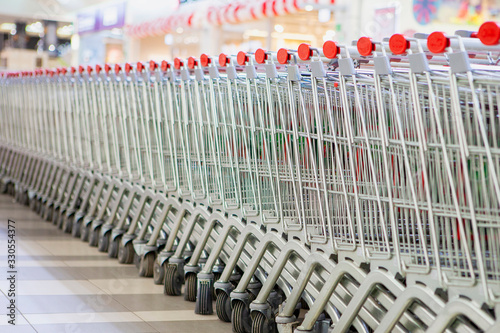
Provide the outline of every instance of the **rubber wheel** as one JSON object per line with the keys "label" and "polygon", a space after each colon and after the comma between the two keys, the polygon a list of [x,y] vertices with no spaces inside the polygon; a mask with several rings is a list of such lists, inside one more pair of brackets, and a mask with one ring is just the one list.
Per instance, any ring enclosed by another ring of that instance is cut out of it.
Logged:
{"label": "rubber wheel", "polygon": [[231,320],[231,305],[229,296],[224,292],[219,292],[219,293],[216,298],[216,311],[218,318],[222,321],[226,322],[230,322]]}
{"label": "rubber wheel", "polygon": [[141,258],[135,251],[134,249],[134,255],[133,262],[137,269],[140,269]]}
{"label": "rubber wheel", "polygon": [[[252,327],[252,323],[248,306],[243,302],[239,301],[235,303],[235,304],[232,310],[232,314],[231,319],[233,332],[240,333],[251,333]],[[256,298],[251,292],[249,295],[249,304]]]}
{"label": "rubber wheel", "polygon": [[119,263],[125,264],[129,264],[133,263],[134,259],[135,252],[131,241],[130,241],[124,245],[123,246],[122,242],[119,243],[118,258]]}
{"label": "rubber wheel", "polygon": [[80,239],[84,242],[88,242],[90,233],[90,229],[91,225],[90,223],[85,225],[83,222],[80,222]]}
{"label": "rubber wheel", "polygon": [[36,213],[40,215],[42,208],[42,203],[40,199],[37,199]]}
{"label": "rubber wheel", "polygon": [[35,198],[29,202],[29,206],[31,210],[32,209],[34,211],[36,207],[36,200]]}
{"label": "rubber wheel", "polygon": [[53,225],[57,225],[59,218],[59,211],[60,213],[59,209],[55,209],[53,212],[52,217],[52,221],[51,221]]}
{"label": "rubber wheel", "polygon": [[113,258],[117,258],[119,250],[119,246],[121,239],[120,235],[119,237],[117,237],[113,240],[110,243],[108,250],[108,257]]}
{"label": "rubber wheel", "polygon": [[53,212],[53,206],[48,206],[46,209],[45,213],[45,217],[44,217],[47,222],[50,222],[52,220]]}
{"label": "rubber wheel", "polygon": [[[214,273],[214,282],[217,282],[220,278],[222,274],[223,273]],[[212,284],[211,288],[212,288],[211,290],[212,294],[212,298],[214,301],[217,297],[217,296],[215,292],[215,289]]]}
{"label": "rubber wheel", "polygon": [[62,229],[64,221],[64,213],[60,213],[62,212],[60,211],[59,210],[58,219],[56,223],[58,229]]}
{"label": "rubber wheel", "polygon": [[73,237],[78,238],[80,237],[80,235],[82,220],[83,218],[76,221],[73,217],[73,224],[71,232]]}
{"label": "rubber wheel", "polygon": [[62,227],[64,232],[66,233],[70,233],[72,232],[72,228],[74,216],[69,217],[65,216],[63,218],[63,225]]}
{"label": "rubber wheel", "polygon": [[194,302],[196,301],[197,291],[197,278],[196,274],[192,273],[187,275],[185,283],[185,293],[184,297],[186,301]]}
{"label": "rubber wheel", "polygon": [[100,226],[96,228],[95,228],[90,232],[89,241],[89,245],[93,247],[99,246],[98,245],[99,242]]}
{"label": "rubber wheel", "polygon": [[257,312],[252,322],[252,333],[262,333],[269,332],[268,325],[269,327],[269,322],[264,314],[260,312]]}
{"label": "rubber wheel", "polygon": [[154,284],[159,285],[164,284],[165,268],[164,266],[159,264],[157,260],[154,260],[153,273]]}
{"label": "rubber wheel", "polygon": [[141,258],[140,263],[139,272],[139,276],[146,277],[152,277],[153,273],[156,256],[154,252],[148,252]]}
{"label": "rubber wheel", "polygon": [[181,277],[177,272],[177,265],[175,265],[167,264],[166,271],[165,269],[164,288],[164,293],[170,296],[177,296],[181,295],[182,281]]}
{"label": "rubber wheel", "polygon": [[27,192],[24,192],[22,196],[22,201],[23,205],[29,206],[30,202],[29,201],[29,197]]}
{"label": "rubber wheel", "polygon": [[98,251],[103,252],[107,252],[109,247],[110,238],[110,234],[111,233],[107,232],[102,236],[99,236],[98,241]]}
{"label": "rubber wheel", "polygon": [[[197,289],[196,302],[196,309],[198,314],[203,315],[213,315],[213,304],[212,304],[215,299],[210,297],[211,293],[213,289],[213,285],[210,283],[205,283],[201,282],[199,286],[199,293]],[[187,290],[187,283],[186,288]]]}

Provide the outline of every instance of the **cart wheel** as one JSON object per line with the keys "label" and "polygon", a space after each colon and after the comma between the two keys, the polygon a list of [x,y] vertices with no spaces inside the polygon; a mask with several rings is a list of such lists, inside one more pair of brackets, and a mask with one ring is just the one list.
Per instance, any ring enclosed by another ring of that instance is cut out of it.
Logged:
{"label": "cart wheel", "polygon": [[69,217],[65,216],[63,218],[63,231],[66,233],[71,233],[72,231],[73,221],[74,217],[73,216]]}
{"label": "cart wheel", "polygon": [[133,262],[137,269],[140,269],[141,258],[135,251],[134,249],[134,253]]}
{"label": "cart wheel", "polygon": [[153,276],[153,272],[155,263],[156,256],[154,252],[148,252],[141,258],[140,263],[139,272],[139,276],[145,277],[149,277]]}
{"label": "cart wheel", "polygon": [[[212,298],[213,300],[217,299],[217,296],[215,292],[215,287],[214,289],[213,283],[211,287]],[[213,281],[215,282],[219,280],[222,274],[223,273],[213,273],[214,275],[214,279]]]}
{"label": "cart wheel", "polygon": [[216,311],[218,318],[222,321],[226,322],[230,322],[231,320],[231,305],[229,296],[224,292],[221,292],[217,295],[216,300]]}
{"label": "cart wheel", "polygon": [[157,260],[154,260],[153,274],[154,282],[156,285],[160,285],[164,283],[165,269],[165,267],[157,262]]}
{"label": "cart wheel", "polygon": [[34,198],[33,200],[29,201],[29,206],[31,210],[32,208],[33,212],[36,208],[36,199]]}
{"label": "cart wheel", "polygon": [[119,250],[119,246],[121,239],[121,237],[116,237],[115,239],[111,241],[108,250],[108,257],[113,258],[117,258]]}
{"label": "cart wheel", "polygon": [[129,242],[124,245],[123,246],[121,242],[119,244],[118,255],[118,259],[119,263],[125,264],[129,264],[133,263],[135,253],[132,242]]}
{"label": "cart wheel", "polygon": [[[248,306],[244,302],[236,301],[234,306],[232,310],[232,314],[231,319],[232,324],[233,332],[240,333],[250,333],[252,328],[252,321],[250,316],[250,312]],[[256,298],[251,292],[249,295],[249,304]]]}
{"label": "cart wheel", "polygon": [[22,201],[23,199],[23,204],[27,206],[29,206],[30,203],[29,198],[27,191],[26,190],[23,194]]}
{"label": "cart wheel", "polygon": [[[203,315],[213,315],[213,303],[212,303],[215,299],[211,297],[213,290],[213,284],[211,283],[201,282],[199,288],[197,291],[196,298],[196,313]],[[186,291],[187,289],[187,281],[186,283]]]}
{"label": "cart wheel", "polygon": [[108,232],[102,236],[98,236],[98,251],[103,252],[107,252],[109,247],[110,237],[110,233]]}
{"label": "cart wheel", "polygon": [[99,239],[100,227],[98,227],[93,229],[92,229],[89,236],[89,246],[94,247],[95,247],[98,245]]}
{"label": "cart wheel", "polygon": [[45,219],[48,223],[49,222],[52,220],[53,212],[53,208],[54,210],[53,206],[49,206],[46,208],[45,215]]}
{"label": "cart wheel", "polygon": [[184,297],[186,301],[194,302],[196,301],[197,291],[197,279],[196,274],[192,273],[187,275],[185,283],[185,293]]}
{"label": "cart wheel", "polygon": [[82,221],[80,224],[80,239],[85,242],[88,242],[90,233],[90,230],[91,224],[87,224],[85,225]]}
{"label": "cart wheel", "polygon": [[252,333],[265,333],[270,332],[269,327],[269,322],[265,315],[261,312],[257,312],[252,322]]}
{"label": "cart wheel", "polygon": [[64,213],[63,212],[62,214],[60,210],[59,212],[56,223],[58,229],[62,229],[64,220],[63,217],[64,217]]}
{"label": "cart wheel", "polygon": [[77,221],[74,217],[73,219],[73,224],[71,232],[73,237],[78,238],[80,237],[80,233],[81,223],[83,222],[81,222],[83,218],[78,220]]}
{"label": "cart wheel", "polygon": [[181,295],[182,281],[181,277],[177,272],[177,265],[173,265],[167,264],[164,281],[164,293],[171,296],[177,296]]}
{"label": "cart wheel", "polygon": [[60,213],[59,209],[55,209],[53,212],[52,217],[52,221],[51,221],[53,225],[57,225],[57,223],[59,219],[59,211]]}

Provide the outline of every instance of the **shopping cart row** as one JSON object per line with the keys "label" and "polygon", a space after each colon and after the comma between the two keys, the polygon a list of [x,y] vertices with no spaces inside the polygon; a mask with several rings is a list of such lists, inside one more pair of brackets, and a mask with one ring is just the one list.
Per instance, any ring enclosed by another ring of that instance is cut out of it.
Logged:
{"label": "shopping cart row", "polygon": [[[155,283],[164,284],[166,295],[180,295],[183,283],[185,300],[196,301],[196,313],[212,314],[214,299],[219,319],[231,322],[235,332],[289,331],[299,324],[297,331],[380,331],[494,331],[500,295],[500,137],[498,44],[500,29],[496,23],[486,22],[476,34],[463,31],[451,36],[438,33],[407,38],[399,34],[378,43],[363,37],[353,46],[326,41],[322,49],[302,44],[295,50],[241,52],[236,56],[220,55],[218,59],[203,55],[198,59],[129,64],[5,74],[1,80],[2,145],[0,174],[4,188],[64,230],[124,263],[136,263],[140,276],[153,276]],[[302,322],[297,321],[301,308],[309,308]]]}

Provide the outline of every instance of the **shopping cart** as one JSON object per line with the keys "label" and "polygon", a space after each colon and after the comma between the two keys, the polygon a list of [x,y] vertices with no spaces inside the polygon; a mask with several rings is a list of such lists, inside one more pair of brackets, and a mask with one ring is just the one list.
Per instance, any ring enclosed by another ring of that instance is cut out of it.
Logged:
{"label": "shopping cart", "polygon": [[[1,189],[37,210],[41,215],[123,263],[136,263],[140,276],[151,277],[170,295],[180,295],[185,283],[185,300],[196,301],[196,314],[211,314],[215,311],[222,321],[231,321],[233,332],[318,332],[497,331],[499,326],[500,272],[500,135],[498,50],[500,26],[488,21],[475,33],[460,31],[451,36],[438,32],[428,35],[416,34],[412,39],[398,34],[379,42],[362,36],[354,46],[327,41],[320,49],[303,43],[295,50],[240,52],[236,56],[220,55],[218,59],[206,55],[146,66],[142,63],[108,66],[4,74],[0,80],[1,125],[0,160]],[[303,319],[299,310],[308,309]]]}

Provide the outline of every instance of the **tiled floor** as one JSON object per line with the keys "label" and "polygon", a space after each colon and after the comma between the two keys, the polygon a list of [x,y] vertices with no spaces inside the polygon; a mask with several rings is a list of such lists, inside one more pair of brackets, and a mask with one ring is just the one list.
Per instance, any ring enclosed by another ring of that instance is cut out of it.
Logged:
{"label": "tiled floor", "polygon": [[[93,332],[157,332],[180,333],[202,330],[206,333],[231,332],[231,325],[218,320],[216,316],[203,316],[194,314],[194,303],[184,301],[183,297],[170,297],[163,294],[163,286],[154,285],[151,278],[139,278],[135,266],[119,264],[116,259],[110,259],[87,244],[64,233],[42,219],[28,208],[15,203],[10,196],[0,194],[0,332],[45,332],[49,333],[66,332],[76,333]],[[16,302],[18,310],[15,326],[9,325],[6,313],[8,304],[7,257],[7,222],[9,218],[16,221],[17,261],[17,297]]]}

